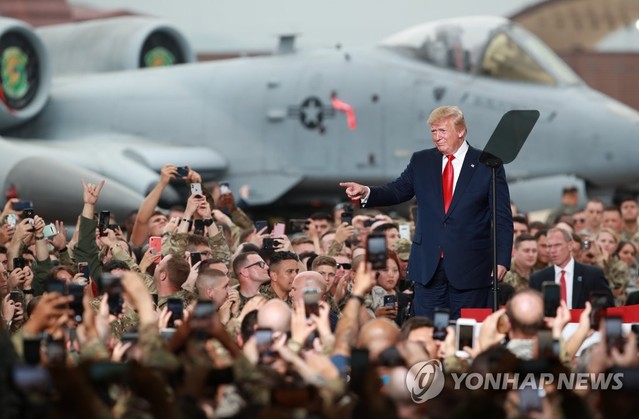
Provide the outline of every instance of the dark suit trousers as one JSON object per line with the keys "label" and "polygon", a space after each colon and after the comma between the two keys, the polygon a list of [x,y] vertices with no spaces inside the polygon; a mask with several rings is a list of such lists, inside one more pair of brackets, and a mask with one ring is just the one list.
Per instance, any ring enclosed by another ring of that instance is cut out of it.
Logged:
{"label": "dark suit trousers", "polygon": [[423,316],[433,319],[435,308],[448,308],[450,311],[450,319],[456,319],[460,317],[461,308],[487,308],[491,307],[491,287],[467,290],[459,290],[453,287],[448,281],[443,264],[443,259],[440,259],[438,266],[432,278],[426,286],[415,282],[414,291],[414,307],[416,316]]}

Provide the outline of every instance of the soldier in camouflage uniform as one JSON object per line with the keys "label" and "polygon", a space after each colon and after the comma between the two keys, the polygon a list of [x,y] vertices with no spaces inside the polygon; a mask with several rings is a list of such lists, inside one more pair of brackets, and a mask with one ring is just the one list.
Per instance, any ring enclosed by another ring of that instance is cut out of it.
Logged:
{"label": "soldier in camouflage uniform", "polygon": [[254,252],[245,252],[237,255],[233,261],[233,271],[240,284],[239,292],[240,302],[239,310],[241,311],[246,301],[259,293],[260,286],[270,280],[268,272],[268,266],[259,254]]}
{"label": "soldier in camouflage uniform", "polygon": [[269,266],[269,273],[270,281],[261,285],[259,289],[260,294],[264,295],[269,299],[277,298],[289,303],[289,293],[292,287],[293,281],[295,277],[299,272],[299,258],[295,253],[286,251],[284,252],[276,252],[271,256]]}
{"label": "soldier in camouflage uniform", "polygon": [[515,239],[514,244],[513,259],[512,257],[511,268],[506,274],[503,281],[513,286],[517,290],[528,288],[528,283],[530,275],[537,259],[537,242],[533,236],[528,234],[521,234]]}

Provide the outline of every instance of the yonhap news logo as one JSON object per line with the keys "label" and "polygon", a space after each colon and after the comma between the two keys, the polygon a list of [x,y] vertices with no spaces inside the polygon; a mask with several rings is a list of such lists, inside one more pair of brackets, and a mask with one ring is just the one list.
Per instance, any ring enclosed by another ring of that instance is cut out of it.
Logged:
{"label": "yonhap news logo", "polygon": [[[528,388],[536,390],[543,390],[547,386],[553,386],[560,390],[621,390],[624,385],[624,372],[608,373],[572,373],[556,374],[546,373],[537,374],[529,373],[452,373],[448,375],[452,380],[453,384],[450,388],[454,390],[522,390]],[[443,390],[446,378],[439,360],[430,360],[417,363],[411,367],[406,375],[405,382],[413,402],[420,404],[437,397]]]}
{"label": "yonhap news logo", "polygon": [[445,383],[445,379],[441,363],[437,360],[430,360],[417,363],[411,367],[406,376],[406,386],[410,393],[413,402],[418,403],[422,403],[434,398],[441,393]]}

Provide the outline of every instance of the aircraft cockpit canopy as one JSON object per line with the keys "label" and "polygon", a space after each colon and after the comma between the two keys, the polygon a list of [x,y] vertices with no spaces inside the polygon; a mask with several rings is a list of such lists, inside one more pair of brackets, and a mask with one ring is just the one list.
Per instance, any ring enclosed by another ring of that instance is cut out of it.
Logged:
{"label": "aircraft cockpit canopy", "polygon": [[529,82],[549,85],[582,83],[580,78],[545,44],[521,26],[501,17],[480,16],[476,17],[455,18],[422,24],[405,30],[382,41],[380,45],[406,52],[417,59],[439,67],[484,76],[508,80]]}

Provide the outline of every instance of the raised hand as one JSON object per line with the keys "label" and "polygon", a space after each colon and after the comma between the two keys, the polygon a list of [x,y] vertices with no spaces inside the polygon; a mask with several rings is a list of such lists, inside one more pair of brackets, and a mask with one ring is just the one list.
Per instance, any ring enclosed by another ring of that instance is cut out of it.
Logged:
{"label": "raised hand", "polygon": [[99,197],[101,191],[105,183],[105,180],[101,180],[99,184],[97,185],[90,183],[87,184],[84,180],[81,180],[82,185],[84,190],[83,195],[83,200],[85,204],[95,205]]}

